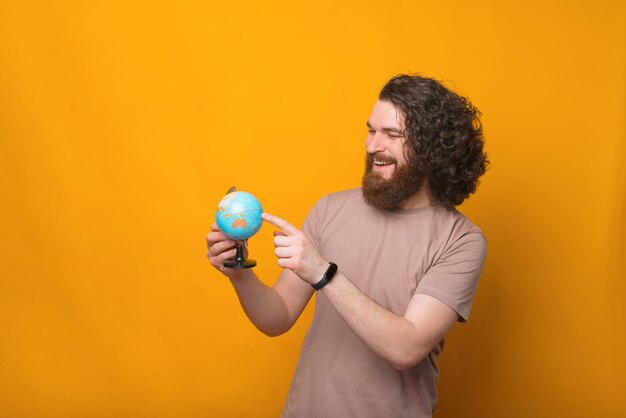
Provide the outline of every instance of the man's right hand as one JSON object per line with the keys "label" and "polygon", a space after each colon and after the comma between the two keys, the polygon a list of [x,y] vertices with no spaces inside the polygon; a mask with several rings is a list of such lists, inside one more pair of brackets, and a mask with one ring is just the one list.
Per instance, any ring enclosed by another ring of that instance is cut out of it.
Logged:
{"label": "man's right hand", "polygon": [[[236,255],[236,241],[229,238],[220,230],[216,223],[211,226],[212,232],[208,233],[206,238],[208,250],[207,256],[214,267],[228,277],[232,277],[232,269],[224,267],[224,263],[226,260],[234,258]],[[244,253],[246,250],[244,247]]]}
{"label": "man's right hand", "polygon": [[[246,314],[258,329],[267,335],[272,336],[280,335],[290,329],[302,312],[314,291],[312,287],[303,281],[294,273],[290,270],[284,269],[275,284],[270,287],[261,282],[252,269],[240,269],[223,267],[225,261],[236,256],[236,241],[227,237],[219,228],[216,223],[211,226],[212,232],[207,234],[208,257],[212,265],[229,279],[236,291],[241,304]],[[244,246],[244,256],[248,251]]]}

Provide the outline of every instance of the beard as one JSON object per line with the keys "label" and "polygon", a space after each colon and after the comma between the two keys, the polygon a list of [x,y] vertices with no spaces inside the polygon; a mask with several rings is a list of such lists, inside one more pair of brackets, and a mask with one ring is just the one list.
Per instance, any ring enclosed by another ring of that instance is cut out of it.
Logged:
{"label": "beard", "polygon": [[419,191],[425,179],[425,175],[414,167],[408,162],[399,166],[398,167],[396,159],[382,155],[377,156],[377,161],[387,162],[396,164],[392,177],[387,180],[377,173],[373,171],[373,163],[375,154],[367,154],[365,173],[362,180],[362,190],[364,199],[367,204],[378,209],[389,210],[398,208],[402,202]]}

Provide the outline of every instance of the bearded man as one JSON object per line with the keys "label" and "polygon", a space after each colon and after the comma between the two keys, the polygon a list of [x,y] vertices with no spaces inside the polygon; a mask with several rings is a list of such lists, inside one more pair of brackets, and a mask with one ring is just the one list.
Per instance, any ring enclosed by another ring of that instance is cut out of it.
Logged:
{"label": "bearded man", "polygon": [[391,79],[383,88],[367,122],[366,169],[361,188],[331,194],[321,199],[310,212],[301,230],[273,215],[263,214],[264,220],[278,227],[274,240],[276,257],[283,270],[273,287],[265,286],[252,271],[224,268],[223,261],[235,255],[235,242],[229,239],[214,225],[207,237],[209,259],[214,266],[230,279],[246,314],[258,329],[270,336],[280,335],[291,328],[313,295],[317,292],[314,318],[306,337],[282,414],[284,418],[411,417],[431,417],[437,403],[438,357],[443,348],[445,336],[456,322],[467,322],[486,251],[486,243],[482,232],[455,208],[476,190],[479,178],[486,170],[487,162],[478,110],[466,99],[449,90],[434,79],[413,75],[400,75]]}

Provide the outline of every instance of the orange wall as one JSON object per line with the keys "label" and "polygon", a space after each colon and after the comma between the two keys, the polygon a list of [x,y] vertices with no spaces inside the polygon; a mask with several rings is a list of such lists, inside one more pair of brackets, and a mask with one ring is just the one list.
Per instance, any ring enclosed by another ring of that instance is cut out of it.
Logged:
{"label": "orange wall", "polygon": [[[305,5],[292,2],[137,2],[0,2],[0,348],[0,415],[8,417],[275,417],[280,412],[311,310],[290,334],[272,339],[260,335],[244,318],[231,287],[206,261],[204,237],[212,222],[215,205],[232,184],[257,195],[268,210],[299,225],[314,202],[327,192],[359,186],[363,163],[366,120],[382,83],[398,72],[417,71],[451,81],[481,109],[492,166],[477,194],[461,209],[486,231],[489,256],[470,323],[455,329],[442,356],[441,402],[437,417],[626,417],[624,400],[626,326],[624,161],[626,74],[624,22],[626,9],[622,1],[498,2],[340,2],[323,0]],[[277,275],[269,226],[250,241],[252,255],[259,260],[258,273],[270,284]]]}

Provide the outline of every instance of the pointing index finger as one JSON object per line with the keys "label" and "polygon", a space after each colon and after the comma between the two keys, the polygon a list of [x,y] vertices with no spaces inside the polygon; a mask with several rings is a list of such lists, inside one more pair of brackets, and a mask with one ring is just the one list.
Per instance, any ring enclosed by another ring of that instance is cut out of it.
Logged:
{"label": "pointing index finger", "polygon": [[292,225],[288,222],[274,215],[265,212],[261,215],[264,220],[277,227],[287,234],[291,234],[300,231],[296,227]]}

